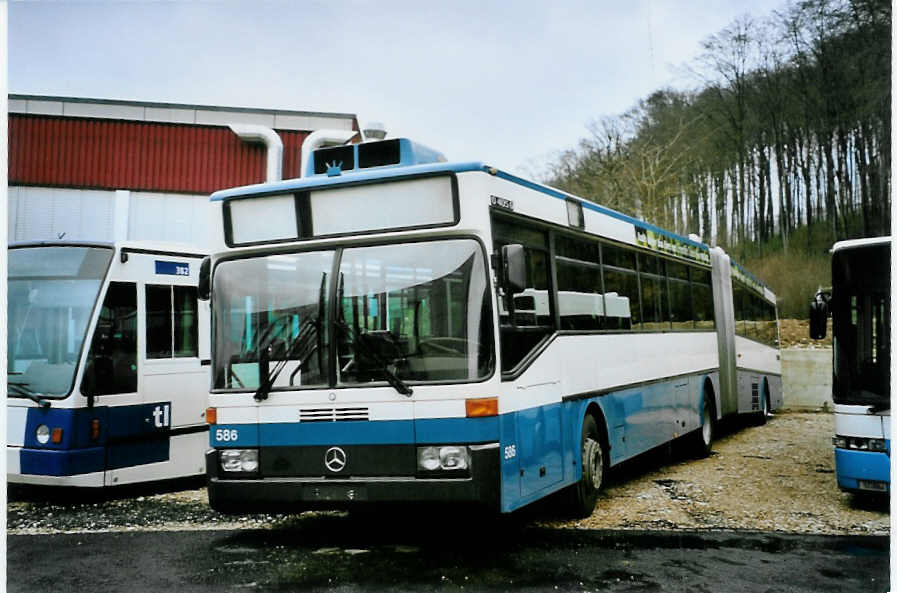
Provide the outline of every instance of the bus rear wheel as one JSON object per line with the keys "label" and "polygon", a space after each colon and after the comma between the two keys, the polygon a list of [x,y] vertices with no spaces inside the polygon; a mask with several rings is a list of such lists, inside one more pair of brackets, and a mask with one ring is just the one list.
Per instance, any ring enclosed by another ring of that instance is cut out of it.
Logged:
{"label": "bus rear wheel", "polygon": [[694,433],[693,448],[696,457],[705,458],[711,455],[714,432],[714,422],[712,408],[706,396],[704,399],[702,413],[702,420],[700,428]]}
{"label": "bus rear wheel", "polygon": [[754,423],[757,426],[765,425],[767,421],[767,415],[769,411],[769,396],[768,387],[764,380],[763,388],[760,397],[760,411],[755,414]]}
{"label": "bus rear wheel", "polygon": [[591,515],[597,503],[599,491],[603,485],[607,464],[605,448],[600,437],[597,424],[593,416],[587,414],[583,421],[581,440],[581,451],[582,475],[580,480],[570,488],[570,512],[577,517],[584,518]]}

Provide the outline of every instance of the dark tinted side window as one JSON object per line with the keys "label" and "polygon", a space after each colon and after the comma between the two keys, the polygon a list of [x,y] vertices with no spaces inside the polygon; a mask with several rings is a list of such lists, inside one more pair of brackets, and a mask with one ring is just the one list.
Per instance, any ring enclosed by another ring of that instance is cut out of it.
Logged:
{"label": "dark tinted side window", "polygon": [[137,295],[136,284],[123,282],[110,282],[102,307],[93,338],[83,379],[82,390],[85,394],[104,395],[137,392]]}
{"label": "dark tinted side window", "polygon": [[146,302],[146,342],[147,358],[197,357],[198,350],[197,289],[192,286],[147,285],[145,290]]}
{"label": "dark tinted side window", "polygon": [[691,268],[691,283],[694,307],[695,327],[699,329],[715,328],[715,323],[712,291],[711,274],[709,270],[695,268]]}
{"label": "dark tinted side window", "polygon": [[602,244],[603,270],[605,297],[605,329],[630,329],[639,327],[641,320],[639,302],[639,286],[635,263],[635,253],[609,244]]}
{"label": "dark tinted side window", "polygon": [[669,306],[665,275],[665,261],[653,255],[639,254],[639,276],[641,285],[643,328],[647,330],[662,330],[670,328]]}
{"label": "dark tinted side window", "polygon": [[668,261],[667,267],[670,296],[670,304],[671,322],[673,329],[694,329],[694,316],[692,310],[692,293],[689,281],[689,266],[678,262]]}
{"label": "dark tinted side window", "polygon": [[527,274],[526,290],[515,295],[502,295],[500,299],[500,340],[502,367],[503,373],[512,370],[546,338],[554,332],[554,305],[551,293],[547,232],[530,226],[521,221],[493,216],[492,225],[494,255],[500,259],[501,247],[508,244],[522,244],[525,250]]}
{"label": "dark tinted side window", "polygon": [[171,286],[153,286],[147,285],[145,289],[146,305],[146,344],[147,358],[169,358],[172,354],[172,319]]}
{"label": "dark tinted side window", "polygon": [[600,250],[598,241],[581,240],[563,236],[557,236],[555,241],[558,293],[558,306],[561,329],[576,330],[595,330],[604,328],[604,300],[600,264]]}

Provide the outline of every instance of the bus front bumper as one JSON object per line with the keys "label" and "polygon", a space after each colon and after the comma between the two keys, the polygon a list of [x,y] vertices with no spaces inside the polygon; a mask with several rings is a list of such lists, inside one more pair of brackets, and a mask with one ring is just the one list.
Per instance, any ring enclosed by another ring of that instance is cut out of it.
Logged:
{"label": "bus front bumper", "polygon": [[497,447],[472,452],[470,473],[467,477],[447,478],[404,476],[350,477],[346,478],[322,477],[290,477],[222,478],[218,466],[218,452],[214,449],[206,453],[209,504],[217,511],[238,514],[250,513],[295,512],[317,509],[351,509],[373,504],[400,503],[434,503],[469,504],[497,511],[500,507],[500,464]]}
{"label": "bus front bumper", "polygon": [[835,448],[835,463],[838,486],[842,490],[852,492],[890,492],[890,459],[888,453],[851,450],[839,448]]}
{"label": "bus front bumper", "polygon": [[96,488],[104,486],[104,465],[105,453],[102,447],[75,450],[41,450],[7,445],[7,482],[14,484],[85,487]]}

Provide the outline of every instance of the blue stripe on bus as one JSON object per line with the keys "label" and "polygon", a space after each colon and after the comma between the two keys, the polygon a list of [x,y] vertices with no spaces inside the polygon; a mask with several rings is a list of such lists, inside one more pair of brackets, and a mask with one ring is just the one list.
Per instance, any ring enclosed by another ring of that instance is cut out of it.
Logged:
{"label": "blue stripe on bus", "polygon": [[480,418],[454,418],[376,421],[312,422],[215,425],[210,431],[210,447],[244,447],[271,446],[399,444],[482,443],[499,441],[499,422],[497,417]]}
{"label": "blue stripe on bus", "polygon": [[420,444],[480,443],[497,442],[499,438],[499,417],[467,418],[419,419],[415,421],[416,442]]}
{"label": "blue stripe on bus", "polygon": [[455,173],[488,170],[482,162],[464,162],[462,163],[434,163],[356,172],[348,173],[335,177],[320,176],[291,179],[269,183],[264,183],[217,191],[211,194],[210,201],[223,201],[237,197],[246,197],[262,194],[297,191],[339,186],[344,184],[380,180],[386,180],[417,175],[424,175],[442,173]]}

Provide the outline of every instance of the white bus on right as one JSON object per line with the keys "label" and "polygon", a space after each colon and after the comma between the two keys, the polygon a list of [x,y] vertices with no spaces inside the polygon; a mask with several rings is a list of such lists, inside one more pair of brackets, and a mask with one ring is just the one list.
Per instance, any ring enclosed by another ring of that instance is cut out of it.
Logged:
{"label": "white bus on right", "polygon": [[837,481],[840,490],[857,493],[888,493],[890,485],[890,236],[837,242],[832,249],[832,292],[820,290],[810,307],[810,337],[816,339],[825,338],[828,313],[832,316],[833,342],[833,377],[832,394],[835,416],[835,434],[833,440]]}

